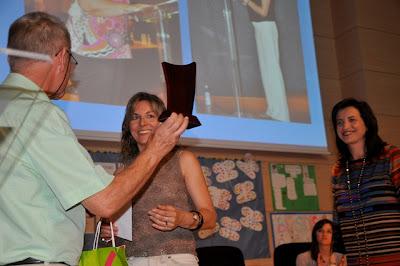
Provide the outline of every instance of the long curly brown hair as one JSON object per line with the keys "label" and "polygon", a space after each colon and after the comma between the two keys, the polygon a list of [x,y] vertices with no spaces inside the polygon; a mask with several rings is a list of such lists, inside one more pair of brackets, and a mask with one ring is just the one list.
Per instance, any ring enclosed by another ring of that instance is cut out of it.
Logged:
{"label": "long curly brown hair", "polygon": [[143,92],[138,92],[130,98],[126,107],[124,119],[122,124],[121,145],[121,162],[124,167],[130,164],[134,158],[138,155],[139,151],[136,140],[132,136],[129,125],[136,106],[138,102],[145,101],[149,102],[157,116],[158,117],[166,108],[162,100],[157,96],[149,93]]}

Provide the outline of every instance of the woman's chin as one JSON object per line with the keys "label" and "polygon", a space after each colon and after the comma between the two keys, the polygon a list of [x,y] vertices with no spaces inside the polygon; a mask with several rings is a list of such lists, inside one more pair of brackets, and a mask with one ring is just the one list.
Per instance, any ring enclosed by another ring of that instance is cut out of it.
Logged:
{"label": "woman's chin", "polygon": [[136,140],[136,141],[139,146],[146,146],[150,138],[150,136],[141,136],[141,138],[140,136],[138,140]]}

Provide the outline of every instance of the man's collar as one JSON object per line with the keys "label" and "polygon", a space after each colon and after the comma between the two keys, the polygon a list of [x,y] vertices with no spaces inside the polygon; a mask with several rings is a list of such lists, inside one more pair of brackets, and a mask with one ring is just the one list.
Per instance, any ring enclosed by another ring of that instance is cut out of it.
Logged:
{"label": "man's collar", "polygon": [[28,78],[21,74],[17,73],[10,73],[3,82],[2,85],[17,87],[20,87],[25,89],[34,91],[38,91],[42,90],[37,84]]}
{"label": "man's collar", "polygon": [[50,101],[50,100],[46,93],[34,82],[25,76],[21,74],[17,73],[10,73],[3,82],[0,86],[3,87],[13,88],[19,90],[21,90],[27,93],[37,93],[40,95],[37,95],[38,99],[44,100],[46,101]]}

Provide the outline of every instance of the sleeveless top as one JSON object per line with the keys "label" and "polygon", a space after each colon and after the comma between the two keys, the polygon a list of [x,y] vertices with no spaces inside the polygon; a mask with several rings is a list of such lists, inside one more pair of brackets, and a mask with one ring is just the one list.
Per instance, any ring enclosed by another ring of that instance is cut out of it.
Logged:
{"label": "sleeveless top", "polygon": [[193,204],[189,194],[186,188],[184,177],[181,172],[179,161],[180,154],[183,150],[180,148],[174,148],[161,162],[146,186],[142,190],[138,196],[134,198],[132,206],[133,230],[132,234],[133,238],[132,242],[120,239],[117,239],[117,245],[126,245],[126,255],[138,257],[155,256],[169,254],[187,253],[196,255],[195,249],[196,245],[193,232],[187,229],[178,227],[172,231],[159,231],[151,226],[152,223],[148,215],[148,211],[160,204],[167,204],[172,205],[183,210],[193,210]]}
{"label": "sleeveless top", "polygon": [[[362,166],[362,160],[349,161],[349,166],[350,192],[347,183],[347,175],[345,169],[338,164],[333,168],[333,187],[335,211],[334,214],[334,220],[339,224],[346,252],[348,265],[372,265],[376,263],[380,265],[400,265],[400,169],[400,150],[396,147],[388,145],[386,146],[382,155],[371,161],[367,161],[364,167],[362,178],[360,178],[360,174]],[[359,189],[357,184],[360,183]]]}
{"label": "sleeveless top", "polygon": [[[278,0],[271,0],[270,4],[269,9],[268,15],[265,17],[262,16],[253,11],[248,5],[247,7],[250,20],[254,22],[269,21],[274,21],[275,19],[274,1],[280,1]],[[261,6],[261,1],[263,0],[252,0],[256,5]]]}

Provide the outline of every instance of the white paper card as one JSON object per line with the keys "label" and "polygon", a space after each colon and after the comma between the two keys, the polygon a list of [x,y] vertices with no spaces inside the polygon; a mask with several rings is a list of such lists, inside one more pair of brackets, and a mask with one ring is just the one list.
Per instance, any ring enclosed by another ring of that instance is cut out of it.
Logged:
{"label": "white paper card", "polygon": [[132,207],[129,207],[122,215],[122,216],[115,221],[115,223],[118,227],[119,230],[117,236],[124,239],[131,241],[132,241]]}

